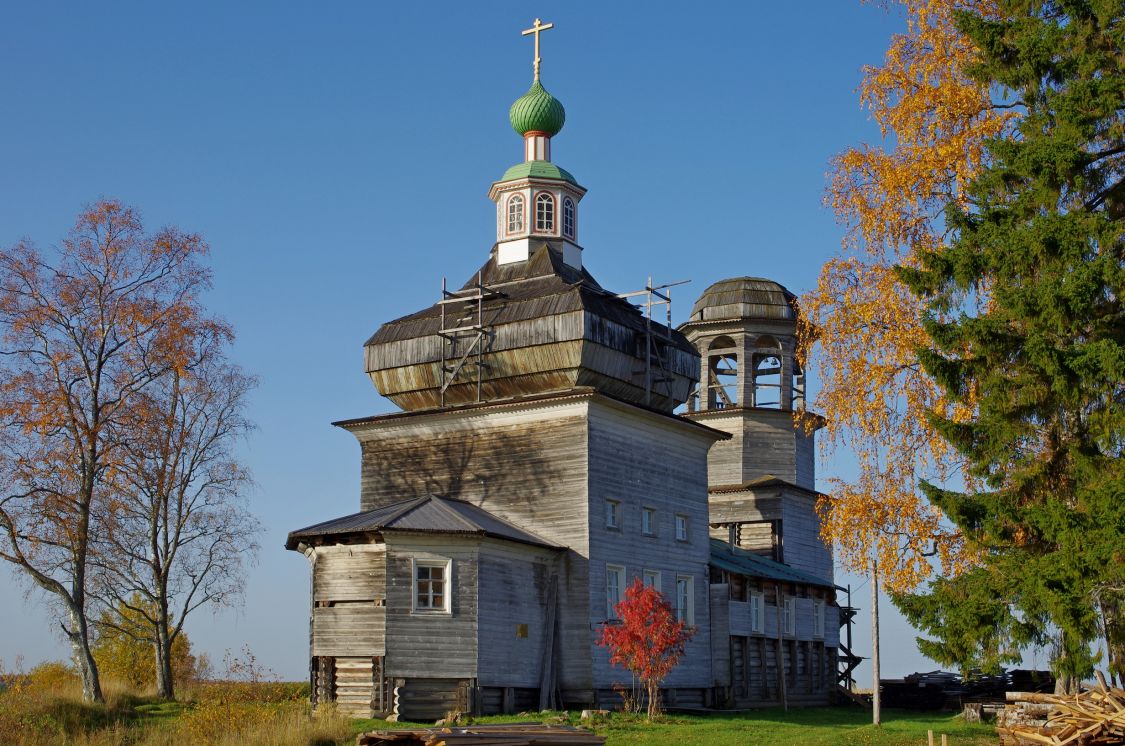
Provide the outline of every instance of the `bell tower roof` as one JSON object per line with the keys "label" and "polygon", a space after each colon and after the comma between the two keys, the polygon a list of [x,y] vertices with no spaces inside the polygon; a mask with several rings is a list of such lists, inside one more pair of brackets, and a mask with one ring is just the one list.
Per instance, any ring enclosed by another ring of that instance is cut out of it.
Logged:
{"label": "bell tower roof", "polygon": [[797,321],[796,296],[779,283],[764,278],[752,277],[738,277],[721,280],[709,286],[694,304],[688,323],[713,321],[751,319]]}

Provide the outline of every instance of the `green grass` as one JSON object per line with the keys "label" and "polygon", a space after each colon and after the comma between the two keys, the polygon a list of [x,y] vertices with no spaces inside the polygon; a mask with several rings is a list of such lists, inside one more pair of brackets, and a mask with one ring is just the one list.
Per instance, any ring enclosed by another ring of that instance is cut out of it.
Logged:
{"label": "green grass", "polygon": [[[927,730],[934,730],[935,742],[940,742],[940,734],[948,734],[950,746],[992,746],[998,742],[992,726],[966,723],[959,717],[947,714],[890,710],[884,712],[883,724],[878,728],[870,724],[870,712],[858,708],[832,707],[784,711],[774,709],[727,715],[665,715],[658,722],[650,723],[635,716],[615,714],[606,722],[594,726],[593,730],[607,737],[607,746],[642,744],[657,746],[689,746],[695,744],[723,746],[798,744],[812,746],[915,746],[926,743]],[[355,732],[413,726],[374,720],[357,720],[353,722]],[[474,722],[487,723],[539,720],[535,715],[479,718]],[[577,713],[570,713],[566,722],[578,726]]]}

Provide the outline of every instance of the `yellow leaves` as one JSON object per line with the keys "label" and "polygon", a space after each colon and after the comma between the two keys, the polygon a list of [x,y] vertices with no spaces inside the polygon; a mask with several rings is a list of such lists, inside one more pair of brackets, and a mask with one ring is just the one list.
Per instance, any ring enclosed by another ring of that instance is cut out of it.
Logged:
{"label": "yellow leaves", "polygon": [[972,402],[952,402],[918,365],[916,351],[931,344],[922,326],[922,305],[898,280],[893,265],[917,266],[922,255],[943,241],[943,210],[948,201],[964,201],[962,188],[983,165],[985,140],[1009,133],[1016,115],[1012,110],[993,108],[990,92],[966,75],[976,50],[954,27],[954,9],[964,6],[993,15],[994,0],[899,0],[908,18],[907,31],[892,38],[882,65],[865,68],[860,94],[862,104],[871,111],[886,142],[849,149],[833,158],[826,201],[847,229],[843,254],[823,265],[816,287],[800,302],[809,322],[801,345],[814,350],[823,385],[815,403],[828,421],[822,437],[829,450],[846,444],[859,461],[859,476],[853,481],[837,480],[820,506],[824,537],[837,545],[838,557],[848,569],[866,572],[874,551],[888,590],[909,590],[926,578],[937,565],[941,572],[955,572],[966,560],[964,544],[918,492],[918,480],[943,483],[960,475],[954,452],[929,424],[928,412],[961,421],[972,415]]}

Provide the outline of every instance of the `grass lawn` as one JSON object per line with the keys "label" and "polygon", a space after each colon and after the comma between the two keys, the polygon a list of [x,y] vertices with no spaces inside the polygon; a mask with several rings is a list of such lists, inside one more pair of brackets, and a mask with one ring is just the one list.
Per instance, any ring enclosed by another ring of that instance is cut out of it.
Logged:
{"label": "grass lawn", "polygon": [[[661,721],[649,724],[641,718],[616,714],[609,721],[593,728],[597,733],[607,736],[607,745],[646,744],[662,746],[770,744],[891,746],[925,744],[927,731],[933,729],[936,743],[940,743],[940,733],[948,734],[950,746],[994,746],[998,740],[992,726],[967,724],[955,715],[891,710],[884,711],[883,726],[876,728],[870,724],[870,713],[853,707],[835,707],[784,711],[777,708],[733,715],[666,715]],[[354,732],[410,726],[406,724],[388,724],[378,720],[356,720]],[[537,717],[483,717],[475,722],[504,722],[533,720]],[[578,726],[577,713],[570,713],[569,722]]]}

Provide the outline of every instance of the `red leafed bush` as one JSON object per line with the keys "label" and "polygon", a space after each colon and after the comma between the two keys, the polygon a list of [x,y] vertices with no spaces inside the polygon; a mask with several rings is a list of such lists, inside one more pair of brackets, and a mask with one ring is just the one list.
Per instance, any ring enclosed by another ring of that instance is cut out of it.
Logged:
{"label": "red leafed bush", "polygon": [[614,607],[620,623],[607,623],[602,628],[598,644],[609,649],[611,663],[625,668],[644,684],[647,694],[649,720],[659,712],[659,685],[681,660],[687,642],[697,631],[678,620],[670,604],[659,591],[642,583],[638,577],[626,590],[625,599]]}

